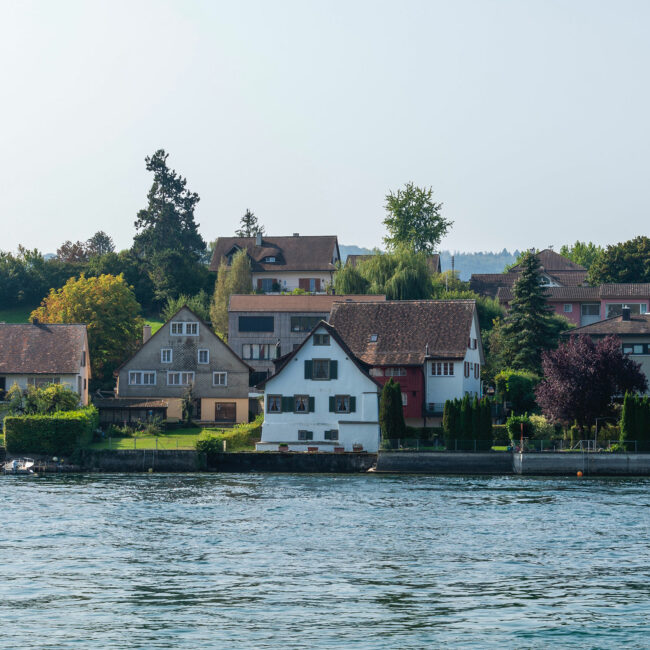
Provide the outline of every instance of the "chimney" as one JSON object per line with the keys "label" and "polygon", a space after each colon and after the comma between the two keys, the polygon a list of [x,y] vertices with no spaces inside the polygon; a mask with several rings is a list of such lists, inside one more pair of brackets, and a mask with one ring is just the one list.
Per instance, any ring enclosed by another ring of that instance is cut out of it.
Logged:
{"label": "chimney", "polygon": [[622,310],[622,321],[630,321],[630,308],[628,307],[623,307]]}
{"label": "chimney", "polygon": [[152,334],[151,326],[147,324],[143,326],[143,344],[146,344],[150,338],[151,338]]}
{"label": "chimney", "polygon": [[255,245],[259,247],[263,246],[262,245],[262,234],[258,232],[255,237]]}

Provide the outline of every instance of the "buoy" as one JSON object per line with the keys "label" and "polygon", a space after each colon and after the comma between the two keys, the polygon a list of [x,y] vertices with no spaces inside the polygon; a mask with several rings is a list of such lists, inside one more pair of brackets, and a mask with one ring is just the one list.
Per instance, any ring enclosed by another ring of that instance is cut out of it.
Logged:
{"label": "buoy", "polygon": [[583,476],[583,472],[582,471],[578,471],[577,473],[577,477],[581,477]]}

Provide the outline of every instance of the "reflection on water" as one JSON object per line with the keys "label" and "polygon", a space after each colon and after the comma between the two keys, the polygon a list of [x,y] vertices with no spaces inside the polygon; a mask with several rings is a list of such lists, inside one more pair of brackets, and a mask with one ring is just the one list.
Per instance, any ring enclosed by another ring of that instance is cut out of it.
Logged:
{"label": "reflection on water", "polygon": [[648,480],[541,480],[517,477],[486,478],[356,475],[248,475],[55,476],[41,479],[12,477],[0,478],[3,525],[0,535],[3,579],[0,583],[0,616],[7,642],[16,634],[40,647],[147,648],[157,647],[412,648],[452,645],[464,647],[647,647],[650,630],[650,501]]}

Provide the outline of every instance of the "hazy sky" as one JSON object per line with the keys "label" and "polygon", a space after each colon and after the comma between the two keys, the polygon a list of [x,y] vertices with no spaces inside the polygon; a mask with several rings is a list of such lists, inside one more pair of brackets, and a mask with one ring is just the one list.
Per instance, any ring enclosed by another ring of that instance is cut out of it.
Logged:
{"label": "hazy sky", "polygon": [[540,247],[585,239],[603,244],[649,233],[650,195],[648,191],[650,128],[650,2],[557,0],[382,2],[289,2],[145,1],[0,0],[0,249],[13,250],[20,243],[52,253],[64,239],[86,239],[99,229],[107,231],[121,248],[130,246],[136,212],[145,205],[151,178],[144,168],[144,157],[160,147],[169,151],[171,166],[188,178],[188,187],[202,196],[196,215],[205,239],[232,234],[246,208],[253,209],[270,234],[337,234],[341,243],[372,246],[381,244],[384,195],[408,181],[432,186],[446,216],[456,222],[441,248],[464,250]]}

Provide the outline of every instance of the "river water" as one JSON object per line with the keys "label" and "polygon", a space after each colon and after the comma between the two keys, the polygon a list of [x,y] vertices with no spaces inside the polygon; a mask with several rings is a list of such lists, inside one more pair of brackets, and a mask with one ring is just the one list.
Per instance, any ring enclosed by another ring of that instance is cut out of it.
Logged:
{"label": "river water", "polygon": [[0,582],[0,620],[6,646],[101,648],[406,648],[443,647],[589,648],[648,647],[650,640],[650,480],[540,479],[517,477],[483,478],[359,475],[152,475],[0,477],[3,522],[0,537],[3,578]]}

